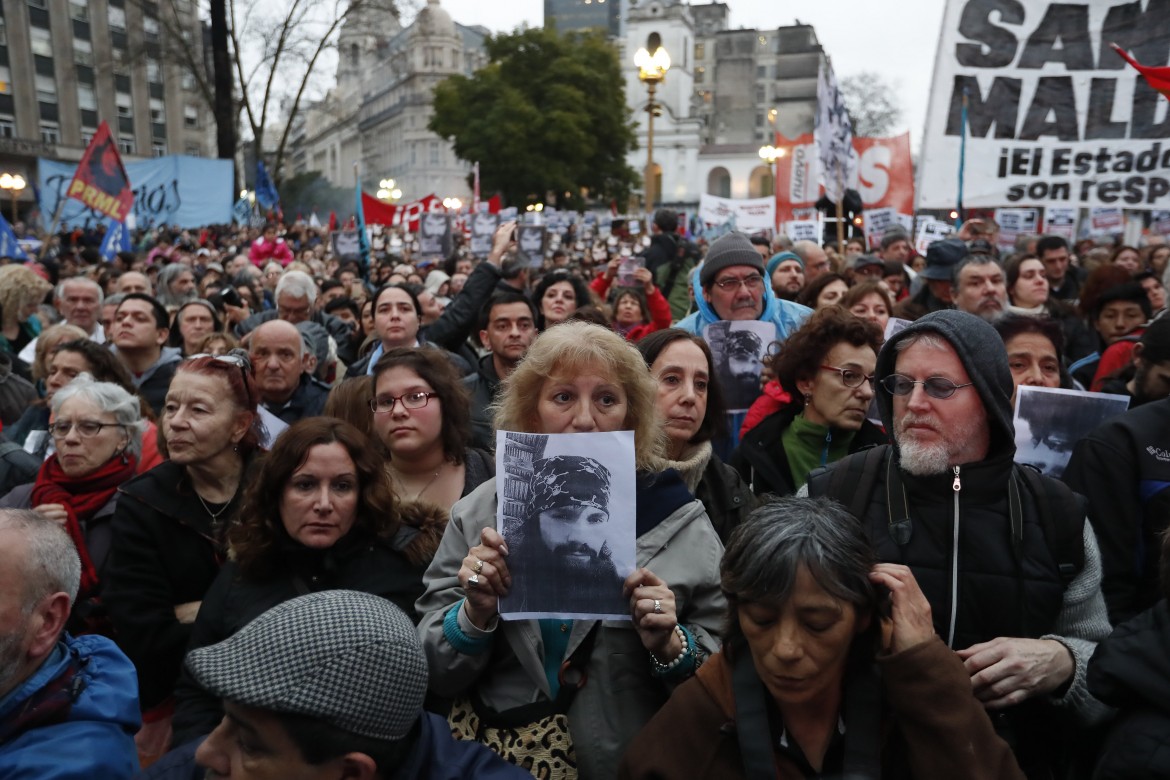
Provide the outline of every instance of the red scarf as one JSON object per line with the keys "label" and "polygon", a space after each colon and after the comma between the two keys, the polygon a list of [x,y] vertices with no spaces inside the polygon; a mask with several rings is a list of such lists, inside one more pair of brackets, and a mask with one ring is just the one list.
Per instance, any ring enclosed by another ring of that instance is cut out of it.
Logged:
{"label": "red scarf", "polygon": [[31,495],[32,508],[45,504],[63,504],[68,516],[65,528],[76,546],[82,566],[79,600],[94,593],[98,582],[98,575],[89,554],[81,524],[90,520],[111,498],[119,486],[134,476],[137,464],[135,456],[127,455],[125,462],[116,456],[95,471],[78,478],[67,477],[59,463],[58,455],[54,454],[44,462],[38,473]]}

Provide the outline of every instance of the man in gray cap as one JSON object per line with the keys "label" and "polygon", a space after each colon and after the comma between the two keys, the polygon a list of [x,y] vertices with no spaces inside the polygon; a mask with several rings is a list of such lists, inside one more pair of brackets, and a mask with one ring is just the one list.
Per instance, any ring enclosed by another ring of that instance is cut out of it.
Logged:
{"label": "man in gray cap", "polygon": [[287,601],[265,612],[224,642],[191,651],[185,663],[200,686],[224,699],[225,719],[200,743],[190,743],[157,763],[146,777],[194,777],[191,758],[207,770],[205,778],[349,778],[353,780],[388,780],[392,778],[531,778],[477,743],[454,741],[444,718],[423,711],[428,674],[425,656],[412,621],[392,603],[378,596],[352,591],[322,591]]}
{"label": "man in gray cap", "polygon": [[894,316],[902,319],[915,320],[931,312],[953,308],[952,286],[955,267],[968,255],[966,243],[958,239],[946,239],[934,242],[927,248],[926,259],[926,267],[915,277],[912,296],[895,305]]}

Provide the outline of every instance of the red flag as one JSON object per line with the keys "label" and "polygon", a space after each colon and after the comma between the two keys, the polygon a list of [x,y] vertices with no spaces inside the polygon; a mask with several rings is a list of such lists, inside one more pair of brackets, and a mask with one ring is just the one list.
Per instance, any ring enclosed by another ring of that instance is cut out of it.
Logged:
{"label": "red flag", "polygon": [[329,233],[336,230],[338,221],[336,211],[331,211],[328,226]]}
{"label": "red flag", "polygon": [[66,193],[68,197],[75,198],[90,208],[118,221],[124,221],[132,208],[134,197],[129,181],[107,123],[103,120],[81,159]]}
{"label": "red flag", "polygon": [[500,212],[502,208],[502,201],[500,195],[496,194],[491,197],[488,202],[488,213],[495,214]]}
{"label": "red flag", "polygon": [[1144,66],[1139,63],[1117,44],[1111,44],[1112,48],[1144,77],[1151,87],[1170,100],[1170,67],[1160,67]]}
{"label": "red flag", "polygon": [[362,207],[366,224],[377,224],[387,226],[395,224],[398,208],[394,205],[385,203],[363,192],[361,196]]}

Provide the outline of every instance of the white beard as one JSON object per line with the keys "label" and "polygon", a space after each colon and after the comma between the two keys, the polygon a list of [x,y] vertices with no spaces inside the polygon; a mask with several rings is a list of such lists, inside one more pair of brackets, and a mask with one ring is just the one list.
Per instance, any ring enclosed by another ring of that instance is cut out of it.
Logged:
{"label": "white beard", "polygon": [[914,476],[927,476],[940,474],[946,472],[949,466],[950,454],[946,445],[941,443],[932,445],[907,440],[898,443],[901,468]]}

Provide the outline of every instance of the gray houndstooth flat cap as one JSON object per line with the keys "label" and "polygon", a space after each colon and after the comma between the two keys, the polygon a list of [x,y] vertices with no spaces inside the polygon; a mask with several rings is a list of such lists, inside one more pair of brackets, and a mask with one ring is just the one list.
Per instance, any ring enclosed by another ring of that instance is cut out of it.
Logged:
{"label": "gray houndstooth flat cap", "polygon": [[421,712],[428,678],[427,663],[414,624],[397,606],[380,597],[360,592],[336,590],[304,595],[271,608],[225,641],[189,652],[185,663],[199,684],[210,693],[251,707],[315,718],[356,735],[393,742],[405,738]]}

